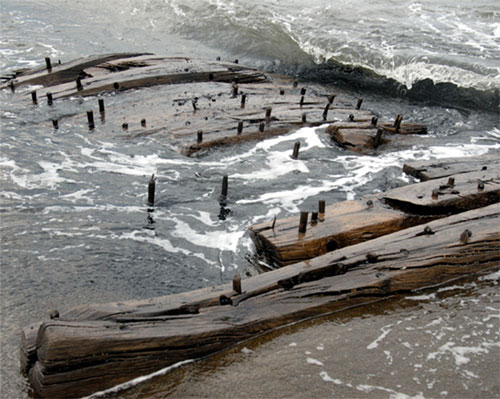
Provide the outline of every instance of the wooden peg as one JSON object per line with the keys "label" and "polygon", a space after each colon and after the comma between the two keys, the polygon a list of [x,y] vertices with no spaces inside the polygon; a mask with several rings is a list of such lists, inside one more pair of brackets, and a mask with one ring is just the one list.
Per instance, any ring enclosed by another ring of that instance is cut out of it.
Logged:
{"label": "wooden peg", "polygon": [[197,143],[200,144],[203,142],[203,132],[202,130],[198,130],[197,135]]}
{"label": "wooden peg", "polygon": [[239,121],[238,123],[237,132],[239,136],[242,133],[243,129],[243,121]]}
{"label": "wooden peg", "polygon": [[294,145],[292,156],[293,159],[297,159],[298,158],[300,146],[300,142],[296,141]]}
{"label": "wooden peg", "polygon": [[232,283],[233,287],[233,289],[237,294],[241,294],[242,292],[241,281],[241,277],[237,274],[235,275],[234,275]]}
{"label": "wooden peg", "polygon": [[156,178],[154,174],[153,174],[150,179],[148,183],[148,205],[150,206],[154,206],[155,198],[155,188]]}
{"label": "wooden peg", "polygon": [[358,99],[356,107],[357,111],[358,110],[360,109],[363,101],[363,99]]}
{"label": "wooden peg", "polygon": [[223,197],[227,197],[228,193],[228,176],[224,174],[222,182],[221,195]]}
{"label": "wooden peg", "polygon": [[103,113],[104,115],[105,111],[104,99],[98,99],[99,111],[102,115]]}
{"label": "wooden peg", "polygon": [[37,93],[36,91],[32,91],[31,94],[33,104],[36,104],[34,105],[38,104],[37,99]]}
{"label": "wooden peg", "polygon": [[49,106],[52,106],[53,104],[53,97],[52,93],[48,92],[47,95],[47,102]]}
{"label": "wooden peg", "polygon": [[93,130],[95,127],[93,112],[94,111],[87,111],[87,115],[88,123],[89,130]]}
{"label": "wooden peg", "polygon": [[298,228],[299,233],[306,233],[307,228],[308,212],[304,212],[304,211],[300,213],[299,230]]}
{"label": "wooden peg", "polygon": [[50,57],[45,57],[46,67],[46,68],[50,73],[52,69],[51,61]]}

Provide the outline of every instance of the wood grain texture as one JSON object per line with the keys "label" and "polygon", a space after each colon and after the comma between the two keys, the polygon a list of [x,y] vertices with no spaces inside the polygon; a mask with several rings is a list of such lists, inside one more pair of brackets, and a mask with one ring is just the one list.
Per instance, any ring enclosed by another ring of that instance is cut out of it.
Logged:
{"label": "wood grain texture", "polygon": [[[298,234],[299,216],[279,219],[274,222],[260,223],[249,228],[250,235],[256,246],[257,251],[269,261],[278,266],[282,266],[312,258],[333,250],[365,241],[431,220],[498,202],[500,197],[500,170],[493,168],[483,171],[466,173],[455,175],[454,186],[448,186],[448,177],[397,188],[381,194],[367,196],[360,200],[346,201],[329,205],[317,224],[310,224],[305,234]],[[484,189],[478,190],[478,181],[484,182]],[[437,195],[437,199],[432,198],[433,191]],[[371,200],[372,206],[367,205]]]}
{"label": "wood grain texture", "polygon": [[[427,226],[433,234],[423,234],[424,226],[418,226],[356,245],[344,248],[313,259],[242,281],[242,293],[227,292],[233,304],[223,306],[215,302],[220,292],[226,292],[229,285],[197,291],[189,301],[190,293],[151,300],[148,306],[155,307],[155,312],[145,312],[136,300],[129,303],[90,306],[65,313],[64,319],[43,322],[36,338],[36,358],[29,370],[30,381],[38,395],[45,397],[76,397],[93,392],[186,359],[196,358],[216,352],[243,340],[295,321],[368,303],[390,295],[428,286],[434,286],[470,273],[499,267],[499,205],[491,206],[430,222]],[[460,242],[460,236],[466,228],[472,233],[466,243]],[[119,316],[117,308],[127,309],[126,317]],[[187,313],[183,312],[187,307],[193,311]],[[161,312],[164,303],[170,304]],[[72,313],[79,320],[71,320]],[[173,312],[175,303],[179,312]]]}
{"label": "wood grain texture", "polygon": [[404,172],[423,181],[452,176],[456,174],[471,172],[476,172],[489,169],[492,170],[500,170],[500,153],[495,153],[472,157],[450,158],[445,159],[433,160],[417,161],[405,163],[403,167]]}

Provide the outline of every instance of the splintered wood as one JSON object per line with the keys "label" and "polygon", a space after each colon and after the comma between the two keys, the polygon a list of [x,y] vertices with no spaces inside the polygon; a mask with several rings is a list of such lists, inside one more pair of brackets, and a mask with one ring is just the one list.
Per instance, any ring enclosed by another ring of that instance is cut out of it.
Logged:
{"label": "splintered wood", "polygon": [[[496,270],[499,266],[499,207],[493,205],[431,222],[425,226],[418,226],[329,253],[306,262],[296,264],[241,281],[241,293],[232,290],[231,284],[144,301],[137,301],[80,307],[24,330],[21,351],[31,383],[37,395],[43,397],[77,397],[110,387],[140,375],[146,374],[183,360],[197,358],[222,350],[244,340],[295,321],[376,301],[395,293],[401,293],[428,286],[435,286],[465,274],[486,270]],[[465,231],[468,239],[462,240]]]}
{"label": "splintered wood", "polygon": [[[27,93],[16,89],[28,85],[44,85],[41,89],[31,92],[31,99],[34,104],[42,105],[41,99],[48,98],[53,114],[57,114],[58,104],[65,99],[84,96],[100,96],[94,107],[99,105],[100,123],[88,122],[90,131],[106,130],[118,133],[132,140],[152,135],[169,144],[187,156],[217,146],[230,145],[249,140],[259,140],[272,136],[286,134],[304,126],[316,126],[330,123],[339,127],[337,136],[332,136],[342,146],[349,147],[353,136],[348,140],[339,140],[346,132],[355,133],[362,121],[361,147],[357,143],[352,149],[368,147],[374,149],[388,141],[387,137],[376,136],[377,131],[405,134],[410,133],[422,133],[425,127],[412,130],[411,126],[397,119],[395,124],[377,124],[377,118],[372,112],[361,108],[362,99],[355,102],[333,95],[317,84],[299,85],[291,79],[261,72],[238,64],[218,61],[205,61],[182,57],[160,57],[149,54],[126,53],[90,57],[61,64],[49,63],[51,67],[22,72],[0,88],[11,88],[15,95],[29,101]],[[55,116],[47,123],[58,129],[67,124],[75,124],[83,118],[79,115],[68,115],[62,112],[60,117]],[[103,104],[112,95],[121,98],[120,103]],[[375,131],[374,138],[366,137],[365,132],[371,134]],[[84,109],[82,115],[88,114],[94,110]]]}

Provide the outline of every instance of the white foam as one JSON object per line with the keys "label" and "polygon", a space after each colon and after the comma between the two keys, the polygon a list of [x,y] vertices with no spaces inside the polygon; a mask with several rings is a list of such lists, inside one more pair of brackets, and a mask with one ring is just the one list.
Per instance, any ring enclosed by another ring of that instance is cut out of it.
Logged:
{"label": "white foam", "polygon": [[320,366],[323,366],[323,363],[320,361],[316,359],[308,357],[306,360],[308,364],[312,364]]}
{"label": "white foam", "polygon": [[377,348],[379,344],[392,330],[390,327],[392,327],[392,324],[391,324],[381,328],[382,334],[375,340],[367,346],[367,350],[368,348],[369,350]]}
{"label": "white foam", "polygon": [[482,281],[496,281],[500,280],[500,270],[493,273],[483,276],[479,277],[479,280]]}
{"label": "white foam", "polygon": [[410,300],[419,301],[423,301],[435,299],[436,296],[435,293],[431,293],[433,294],[425,295],[411,296],[405,297],[405,299]]}
{"label": "white foam", "polygon": [[476,347],[455,346],[455,342],[448,342],[441,346],[437,351],[429,353],[426,360],[432,360],[436,359],[439,360],[442,355],[449,353],[454,356],[455,364],[458,366],[466,364],[470,361],[470,358],[464,355],[473,354],[489,353],[488,349],[482,347],[483,345]]}
{"label": "white foam", "polygon": [[172,233],[173,236],[185,239],[198,246],[202,246],[212,248],[216,248],[222,251],[224,250],[236,252],[240,240],[246,231],[244,230],[230,232],[226,230],[208,231],[203,231],[199,232],[195,230],[187,223],[179,219],[175,219],[176,226]]}
{"label": "white foam", "polygon": [[193,362],[194,360],[190,359],[179,362],[167,367],[147,375],[138,377],[134,379],[118,385],[103,391],[97,392],[89,396],[82,398],[83,399],[95,399],[105,397],[110,394],[119,392],[137,385],[158,376],[164,375],[172,370]]}
{"label": "white foam", "polygon": [[344,383],[339,379],[334,379],[330,377],[326,371],[322,371],[321,373],[320,371],[320,377],[326,382],[332,382],[337,385],[341,385]]}

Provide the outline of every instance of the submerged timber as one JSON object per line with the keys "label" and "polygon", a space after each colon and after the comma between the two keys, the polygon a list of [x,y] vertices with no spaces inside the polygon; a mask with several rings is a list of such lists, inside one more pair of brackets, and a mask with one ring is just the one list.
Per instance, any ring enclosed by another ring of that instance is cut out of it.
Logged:
{"label": "submerged timber", "polygon": [[[258,250],[274,264],[286,267],[243,280],[236,276],[233,283],[147,300],[81,306],[61,313],[52,311],[49,319],[22,330],[21,365],[37,395],[43,397],[77,397],[110,387],[133,378],[188,359],[200,358],[290,323],[384,299],[390,295],[442,284],[467,274],[498,268],[500,176],[494,157],[475,163],[465,160],[458,166],[452,161],[441,162],[440,166],[418,163],[405,166],[405,171],[423,180],[435,179],[363,198],[320,207],[309,215],[272,221],[249,228]],[[375,155],[387,148],[395,135],[426,134],[426,126],[404,122],[399,114],[393,122],[379,122],[376,115],[362,107],[362,100],[355,101],[339,98],[318,85],[304,85],[286,77],[267,74],[230,62],[158,57],[150,54],[110,54],[54,65],[48,59],[46,68],[17,74],[3,88],[10,89],[18,100],[40,105],[42,97],[56,111],[58,102],[70,98],[96,96],[96,109],[48,121],[54,128],[86,118],[90,132],[105,127],[133,141],[153,134],[187,156],[213,147],[285,134],[304,126],[330,125],[326,130],[334,143],[348,150]],[[141,104],[126,100],[129,90],[149,90],[147,99]],[[125,98],[120,105],[105,105],[107,94]],[[23,89],[29,85],[43,85],[41,89],[29,92]],[[154,180],[152,176],[153,189],[147,200],[154,204]],[[298,157],[298,146],[293,156]]]}
{"label": "submerged timber", "polygon": [[[81,115],[66,116],[46,122],[58,129],[66,123],[87,118],[90,130],[99,129],[101,124],[115,131],[122,131],[127,138],[135,139],[154,134],[187,156],[213,147],[285,134],[304,126],[316,126],[329,123],[339,128],[337,136],[332,135],[338,144],[347,148],[371,153],[390,141],[387,137],[395,134],[426,133],[426,126],[402,122],[402,116],[396,116],[394,123],[380,122],[373,112],[364,108],[362,99],[354,100],[339,97],[317,84],[303,84],[287,77],[268,74],[231,62],[199,60],[181,57],[161,57],[149,54],[107,54],[54,65],[48,58],[46,68],[21,72],[1,87],[37,105],[45,101],[56,110],[59,101],[73,97],[97,97],[94,110],[84,109]],[[127,102],[127,91],[144,89],[156,87],[143,103]],[[336,139],[344,131],[361,133],[362,141],[354,144]],[[122,96],[125,104],[107,107],[106,96],[111,94]],[[22,89],[29,85],[43,85],[41,89],[28,93]]]}
{"label": "submerged timber", "polygon": [[500,236],[498,231],[499,209],[497,204],[428,223],[426,227],[418,226],[329,253],[306,262],[299,263],[241,281],[241,290],[227,285],[149,300],[79,307],[24,331],[22,354],[30,380],[37,394],[44,397],[79,396],[103,389],[183,360],[197,358],[225,349],[243,340],[299,320],[376,301],[395,293],[407,292],[417,288],[438,285],[469,273],[498,268]]}

